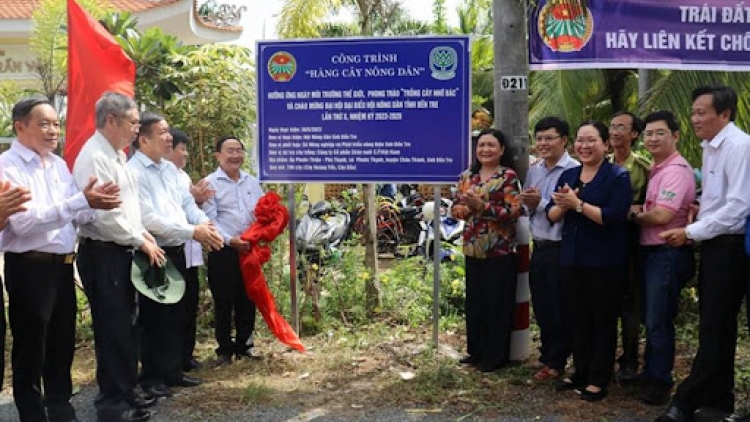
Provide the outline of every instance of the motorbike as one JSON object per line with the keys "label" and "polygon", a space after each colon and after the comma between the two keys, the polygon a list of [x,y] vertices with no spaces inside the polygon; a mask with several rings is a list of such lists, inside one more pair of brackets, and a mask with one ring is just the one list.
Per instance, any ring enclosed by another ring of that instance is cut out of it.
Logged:
{"label": "motorbike", "polygon": [[[396,201],[392,198],[380,197],[376,216],[377,236],[377,247],[378,253],[391,253],[396,257],[411,256],[415,255],[415,248],[422,230],[421,223],[421,207],[423,200],[419,193],[413,192],[408,196],[404,197],[400,201]],[[366,231],[364,209],[361,205],[354,214],[352,230],[361,235]],[[404,244],[408,246],[410,250],[406,253],[402,253]]]}
{"label": "motorbike", "polygon": [[437,237],[433,228],[433,223],[435,208],[435,203],[432,201],[425,203],[422,209],[422,219],[420,223],[422,230],[419,237],[417,250],[419,255],[423,255],[428,260],[433,259],[434,255],[433,250],[435,244],[438,244],[441,262],[454,259],[456,255],[460,253],[461,240],[465,224],[463,220],[454,219],[450,214],[450,210],[452,205],[452,201],[446,198],[441,198],[440,205],[438,208],[440,223]]}
{"label": "motorbike", "polygon": [[312,301],[313,312],[318,319],[321,313],[318,306],[320,290],[318,282],[322,265],[328,262],[334,262],[340,258],[341,254],[339,247],[349,237],[350,215],[345,210],[335,207],[329,201],[319,201],[309,207],[306,213],[298,220],[295,233],[296,247],[298,255],[297,266],[302,286]]}

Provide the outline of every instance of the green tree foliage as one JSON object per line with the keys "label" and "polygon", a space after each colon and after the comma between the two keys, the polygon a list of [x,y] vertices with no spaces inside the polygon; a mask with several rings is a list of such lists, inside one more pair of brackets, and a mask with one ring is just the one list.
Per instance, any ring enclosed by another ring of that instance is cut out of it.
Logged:
{"label": "green tree foliage", "polygon": [[[411,31],[422,26],[417,23],[406,18],[400,0],[287,0],[282,8],[278,25],[278,32],[281,38],[315,38],[334,33],[343,33],[347,35],[400,35],[396,31],[398,27],[407,28]],[[331,27],[327,21],[328,18],[336,15],[344,11],[351,12],[356,20],[356,26],[359,30],[355,33],[339,30],[347,25],[338,28],[332,32],[323,32]]]}
{"label": "green tree foliage", "polygon": [[[51,100],[65,85],[67,74],[67,5],[66,0],[41,0],[39,5],[34,11],[32,15],[33,30],[30,40],[30,48],[38,60],[38,71],[42,92]],[[77,0],[79,4],[93,16],[98,18],[104,16],[111,8],[110,4],[97,0]]]}
{"label": "green tree foliage", "polygon": [[678,147],[685,157],[695,166],[700,165],[702,149],[700,144],[702,140],[696,138],[692,130],[690,122],[692,103],[691,93],[695,87],[717,83],[733,87],[738,92],[738,110],[736,124],[746,131],[750,130],[750,80],[748,72],[679,71],[664,71],[653,71],[653,85],[642,102],[640,110],[641,115],[645,115],[655,110],[664,109],[673,111],[680,120],[681,138]]}
{"label": "green tree foliage", "polygon": [[[136,63],[136,100],[146,109],[162,113],[172,125],[186,131],[193,139],[189,168],[195,177],[201,177],[214,170],[216,165],[213,153],[213,145],[220,136],[233,135],[246,142],[252,138],[252,124],[255,119],[255,68],[250,52],[243,47],[227,45],[183,46],[176,37],[165,34],[158,27],[139,31],[137,21],[130,13],[108,12],[94,0],[78,0],[91,14],[100,18],[100,22],[110,31],[126,53]],[[67,69],[67,36],[65,0],[44,0],[35,14],[35,29],[31,42],[37,55],[47,54],[49,66],[43,65],[47,82],[43,82],[45,93],[51,97],[64,85]]]}
{"label": "green tree foliage", "polygon": [[253,123],[256,119],[256,97],[255,68],[250,51],[243,47],[224,44],[204,45],[182,55],[176,55],[171,59],[176,66],[171,75],[173,82],[180,88],[181,92],[165,104],[162,110],[173,126],[183,128],[191,137],[193,142],[190,148],[192,152],[189,158],[189,168],[192,172],[201,176],[213,171],[216,166],[213,152],[215,143],[218,138],[225,135],[236,136],[247,144],[253,135]]}
{"label": "green tree foliage", "polygon": [[17,102],[27,93],[14,82],[12,81],[0,81],[0,137],[9,137],[13,136],[12,117],[12,107]]}

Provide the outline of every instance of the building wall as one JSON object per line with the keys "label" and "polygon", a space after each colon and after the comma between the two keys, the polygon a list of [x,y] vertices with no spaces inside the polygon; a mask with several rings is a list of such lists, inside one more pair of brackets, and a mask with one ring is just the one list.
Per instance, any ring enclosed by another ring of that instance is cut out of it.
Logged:
{"label": "building wall", "polygon": [[36,70],[37,60],[35,56],[29,49],[28,40],[12,39],[4,39],[0,38],[0,80],[9,80],[14,81],[25,88],[38,87],[38,74]]}

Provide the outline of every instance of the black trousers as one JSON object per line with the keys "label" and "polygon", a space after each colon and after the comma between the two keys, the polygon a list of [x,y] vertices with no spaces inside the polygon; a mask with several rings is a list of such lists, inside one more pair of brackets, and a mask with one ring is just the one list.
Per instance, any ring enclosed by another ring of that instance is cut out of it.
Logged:
{"label": "black trousers", "polygon": [[[183,300],[173,304],[162,304],[138,293],[139,317],[139,324],[141,331],[141,372],[139,378],[139,384],[144,388],[157,385],[163,385],[178,380],[182,377],[182,349],[184,332],[183,330],[185,313]],[[185,256],[183,247],[163,247],[166,254],[184,278],[185,274]]]}
{"label": "black trousers", "polygon": [[5,252],[5,277],[9,298],[9,321],[13,336],[12,357],[14,399],[22,422],[48,422],[45,407],[49,410],[51,421],[70,421],[76,415],[69,401],[72,394],[71,368],[75,346],[76,304],[73,265],[33,260],[22,254]]}
{"label": "black trousers", "polygon": [[561,371],[566,367],[567,360],[571,353],[571,346],[572,334],[570,334],[568,302],[567,298],[568,289],[565,285],[560,263],[560,243],[554,243],[545,244],[541,242],[537,246],[535,242],[530,264],[529,279],[533,309],[540,331],[541,340],[540,353],[540,361],[549,367]]}
{"label": "black trousers", "polygon": [[467,340],[467,352],[483,367],[495,367],[509,363],[510,345],[516,302],[517,273],[516,254],[480,259],[466,256],[466,294],[465,305]]}
{"label": "black trousers", "polygon": [[699,347],[693,362],[690,374],[679,386],[673,399],[674,403],[686,411],[691,411],[701,407],[713,407],[729,412],[734,411],[734,365],[737,336],[737,318],[742,300],[745,296],[748,280],[748,260],[744,252],[744,239],[742,235],[725,235],[702,242],[698,289],[699,299]]}
{"label": "black trousers", "polygon": [[621,368],[627,368],[637,373],[639,365],[639,340],[641,329],[641,319],[640,304],[642,295],[641,290],[641,282],[639,266],[640,236],[640,228],[632,223],[628,223],[628,262],[625,269],[625,275],[620,305],[620,312],[621,340],[623,353],[617,360]]}
{"label": "black trousers", "polygon": [[[222,250],[211,252],[208,257],[208,280],[214,301],[215,319],[215,334],[218,345],[216,353],[221,356],[230,356],[247,352],[252,347],[251,336],[254,328],[256,309],[255,304],[249,299],[245,289],[240,268],[239,255],[235,249],[225,246]],[[236,332],[235,340],[232,339],[232,323],[233,315]]]}
{"label": "black trousers", "polygon": [[603,388],[607,386],[611,380],[615,358],[617,339],[617,321],[624,271],[622,266],[598,268],[574,266],[564,266],[565,282],[570,290],[570,320],[573,336],[573,360],[576,373],[571,377],[575,384],[593,385]]}
{"label": "black trousers", "polygon": [[182,273],[186,283],[186,290],[182,301],[183,305],[184,313],[182,329],[182,364],[185,365],[192,359],[196,343],[197,318],[197,314],[199,303],[200,290],[199,273],[199,267],[192,267],[187,269]]}
{"label": "black trousers", "polygon": [[[2,287],[0,287],[0,353],[0,390],[2,390],[2,386],[4,377],[5,369],[5,353],[7,329],[6,323],[5,308],[5,304],[4,295]],[[2,284],[1,279],[0,284]]]}
{"label": "black trousers", "polygon": [[104,419],[115,419],[131,407],[126,400],[133,395],[133,390],[137,384],[139,339],[136,322],[137,318],[135,292],[131,279],[132,252],[128,249],[111,243],[100,242],[82,239],[78,251],[77,267],[91,308],[97,364],[97,382],[100,390],[94,402],[98,417]]}

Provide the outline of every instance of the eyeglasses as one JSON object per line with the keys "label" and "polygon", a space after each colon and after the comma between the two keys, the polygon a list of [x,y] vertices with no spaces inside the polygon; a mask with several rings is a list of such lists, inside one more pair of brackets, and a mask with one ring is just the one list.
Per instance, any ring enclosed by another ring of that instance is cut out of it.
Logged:
{"label": "eyeglasses", "polygon": [[575,142],[579,144],[592,145],[597,143],[598,141],[598,139],[593,138],[585,139],[578,138]]}
{"label": "eyeglasses", "polygon": [[644,137],[650,137],[654,136],[660,138],[662,138],[671,132],[664,130],[657,130],[655,131],[645,131],[644,133]]}
{"label": "eyeglasses", "polygon": [[37,124],[39,128],[43,131],[47,131],[51,129],[52,128],[59,131],[61,127],[61,125],[59,121],[52,122],[48,121],[44,121],[42,122]]}
{"label": "eyeglasses", "polygon": [[222,151],[228,155],[245,155],[245,150],[241,148],[227,148]]}
{"label": "eyeglasses", "polygon": [[631,130],[631,128],[623,124],[619,124],[615,125],[614,124],[609,126],[609,129],[612,130],[620,132],[627,132]]}
{"label": "eyeglasses", "polygon": [[114,116],[114,117],[123,122],[127,123],[132,131],[137,131],[139,130],[141,126],[140,121],[136,120],[137,121],[131,121],[122,116]]}
{"label": "eyeglasses", "polygon": [[555,136],[540,136],[535,138],[536,143],[550,143],[562,137],[559,135]]}

